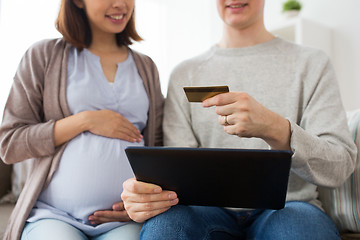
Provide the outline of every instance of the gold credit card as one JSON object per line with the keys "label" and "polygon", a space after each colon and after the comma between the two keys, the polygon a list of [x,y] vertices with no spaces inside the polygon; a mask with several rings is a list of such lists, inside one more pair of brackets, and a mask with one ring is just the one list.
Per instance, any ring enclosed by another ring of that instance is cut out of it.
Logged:
{"label": "gold credit card", "polygon": [[229,90],[228,86],[205,86],[203,87],[184,87],[184,90],[186,95],[189,102],[201,102],[216,95],[223,93],[229,92]]}

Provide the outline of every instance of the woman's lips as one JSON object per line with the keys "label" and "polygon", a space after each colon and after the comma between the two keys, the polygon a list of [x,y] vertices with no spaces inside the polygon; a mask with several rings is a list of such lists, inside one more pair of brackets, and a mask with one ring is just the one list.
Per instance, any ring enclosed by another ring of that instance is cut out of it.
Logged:
{"label": "woman's lips", "polygon": [[106,15],[107,18],[112,22],[118,24],[122,23],[125,19],[125,15],[127,14],[114,14],[112,15]]}

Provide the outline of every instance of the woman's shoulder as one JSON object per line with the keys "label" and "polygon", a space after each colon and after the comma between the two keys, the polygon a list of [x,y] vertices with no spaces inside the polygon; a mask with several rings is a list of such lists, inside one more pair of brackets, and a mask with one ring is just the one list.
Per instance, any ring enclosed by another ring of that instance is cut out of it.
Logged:
{"label": "woman's shoulder", "polygon": [[59,39],[47,39],[41,40],[32,44],[27,50],[24,54],[18,66],[17,74],[26,73],[30,74],[35,72],[40,73],[44,71],[50,66],[58,67],[61,63],[61,59],[67,54],[63,54],[66,50],[68,45],[63,39],[57,38]]}
{"label": "woman's shoulder", "polygon": [[129,50],[133,56],[134,60],[137,65],[140,63],[145,66],[148,67],[152,68],[156,68],[156,65],[152,59],[152,58],[145,54],[139,52],[133,49],[129,48]]}
{"label": "woman's shoulder", "polygon": [[31,45],[28,50],[29,51],[33,53],[36,52],[40,52],[47,53],[57,50],[65,49],[65,48],[68,44],[61,38],[55,38],[53,39],[44,39],[36,42]]}

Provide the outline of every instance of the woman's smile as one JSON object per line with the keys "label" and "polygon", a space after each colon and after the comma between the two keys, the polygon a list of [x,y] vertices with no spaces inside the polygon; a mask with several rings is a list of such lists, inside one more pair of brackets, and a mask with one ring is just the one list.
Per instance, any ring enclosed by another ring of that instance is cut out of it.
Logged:
{"label": "woman's smile", "polygon": [[110,21],[114,23],[119,24],[123,23],[123,22],[125,19],[126,14],[113,14],[109,15],[106,15],[106,16]]}

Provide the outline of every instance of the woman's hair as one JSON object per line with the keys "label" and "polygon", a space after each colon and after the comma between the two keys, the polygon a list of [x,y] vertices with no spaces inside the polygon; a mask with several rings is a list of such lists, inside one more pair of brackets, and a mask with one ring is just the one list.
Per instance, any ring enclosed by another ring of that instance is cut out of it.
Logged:
{"label": "woman's hair", "polygon": [[[71,44],[77,48],[81,50],[84,48],[89,47],[92,41],[91,29],[84,9],[78,8],[75,4],[73,0],[61,0],[61,4],[58,16],[55,23],[56,29],[62,34],[64,39]],[[115,34],[118,46],[126,46],[130,45],[135,41],[141,41],[142,39],[138,34],[136,30],[135,26],[134,11],[125,28],[122,32]]]}

